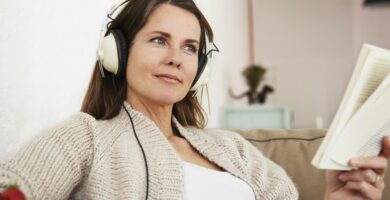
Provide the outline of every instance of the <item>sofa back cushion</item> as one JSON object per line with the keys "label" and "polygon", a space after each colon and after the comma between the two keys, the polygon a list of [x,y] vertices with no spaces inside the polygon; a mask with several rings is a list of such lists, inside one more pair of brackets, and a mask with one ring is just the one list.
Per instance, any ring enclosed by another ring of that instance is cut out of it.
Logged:
{"label": "sofa back cushion", "polygon": [[317,149],[321,143],[326,132],[324,129],[301,129],[281,130],[277,130],[255,129],[257,130],[245,131],[237,131],[255,146],[262,151],[264,155],[283,167],[296,185],[300,194],[300,199],[305,200],[322,199],[325,189],[325,171],[314,168],[310,163]]}
{"label": "sofa back cushion", "polygon": [[[300,194],[300,200],[307,200],[322,199],[325,191],[325,170],[318,170],[311,165],[311,161],[320,145],[326,133],[326,129],[301,129],[279,130],[255,129],[257,130],[245,131],[237,131],[244,137],[260,150],[264,153],[263,154],[284,168],[296,185]],[[384,180],[386,187],[383,194],[383,199],[390,199],[390,170],[388,170]]]}

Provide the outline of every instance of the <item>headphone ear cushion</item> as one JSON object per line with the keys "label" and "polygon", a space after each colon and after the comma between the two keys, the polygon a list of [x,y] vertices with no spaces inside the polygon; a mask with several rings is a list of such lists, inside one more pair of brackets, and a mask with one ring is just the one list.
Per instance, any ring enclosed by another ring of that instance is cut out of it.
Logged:
{"label": "headphone ear cushion", "polygon": [[199,56],[199,62],[197,73],[193,82],[191,86],[191,91],[194,91],[201,87],[208,82],[208,73],[207,64],[208,58],[206,54],[202,53]]}
{"label": "headphone ear cushion", "polygon": [[118,71],[116,75],[118,77],[124,77],[126,72],[127,61],[128,57],[128,53],[129,45],[126,38],[124,32],[119,29],[115,29],[110,31],[113,35],[114,36],[117,48],[118,56]]}
{"label": "headphone ear cushion", "polygon": [[204,70],[206,65],[207,65],[207,59],[208,59],[206,54],[202,53],[199,55],[198,68],[197,73],[194,80],[192,84],[192,86],[194,86],[201,76]]}

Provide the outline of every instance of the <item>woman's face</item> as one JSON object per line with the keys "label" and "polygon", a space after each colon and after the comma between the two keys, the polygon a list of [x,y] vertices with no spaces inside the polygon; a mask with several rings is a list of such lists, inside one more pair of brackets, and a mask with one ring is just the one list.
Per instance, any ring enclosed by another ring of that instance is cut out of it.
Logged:
{"label": "woman's face", "polygon": [[196,74],[198,66],[198,61],[199,41],[201,32],[199,22],[193,14],[181,8],[167,4],[162,4],[155,9],[150,15],[145,25],[137,34],[130,49],[126,75],[128,85],[127,90],[127,95],[135,95],[142,100],[151,101],[160,105],[172,105],[185,97],[189,90]]}

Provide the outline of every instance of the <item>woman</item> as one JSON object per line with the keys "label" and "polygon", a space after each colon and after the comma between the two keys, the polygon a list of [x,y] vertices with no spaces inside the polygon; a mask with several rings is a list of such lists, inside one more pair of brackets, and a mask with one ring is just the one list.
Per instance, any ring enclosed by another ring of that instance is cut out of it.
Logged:
{"label": "woman", "polygon": [[[208,80],[204,76],[207,71],[207,44],[213,40],[212,30],[199,10],[191,0],[131,0],[113,10],[113,21],[108,23],[108,31],[104,33],[98,53],[98,60],[80,113],[74,115],[62,123],[47,130],[38,138],[32,141],[7,162],[0,164],[0,185],[17,182],[26,195],[35,199],[216,199],[298,199],[297,190],[283,169],[266,158],[244,139],[237,134],[229,131],[204,129],[205,119],[200,105],[194,93]],[[326,199],[379,199],[383,189],[383,178],[387,166],[385,157],[389,158],[390,142],[386,139],[382,157],[364,158],[366,162],[350,162],[353,167],[364,169],[350,172],[329,172]],[[382,177],[374,182],[374,177]]]}

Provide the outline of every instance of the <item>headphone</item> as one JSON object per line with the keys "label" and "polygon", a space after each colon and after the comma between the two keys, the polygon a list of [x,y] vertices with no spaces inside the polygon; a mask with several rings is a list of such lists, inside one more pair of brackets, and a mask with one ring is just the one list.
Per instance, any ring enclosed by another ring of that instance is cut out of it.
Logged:
{"label": "headphone", "polygon": [[[109,25],[121,12],[124,8],[129,2],[128,0],[121,0],[109,10],[106,20],[102,27],[98,50],[97,51],[97,59],[102,76],[105,77],[103,68],[107,71],[111,73],[116,77],[125,77],[128,56],[129,44],[123,31],[119,29],[112,29],[107,31]],[[218,48],[212,42],[212,45],[216,48],[208,52],[208,44],[210,47],[210,42],[205,31],[204,31],[202,27],[202,35],[204,35],[205,39],[203,47],[199,54],[198,67],[196,75],[191,87],[190,91],[196,91],[204,86],[208,83],[209,70],[207,65],[208,59],[211,55],[211,51],[215,51],[219,52]]]}

